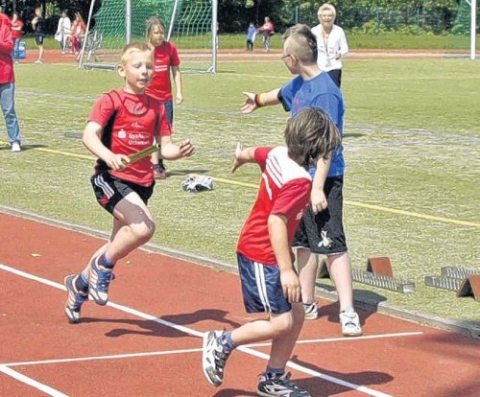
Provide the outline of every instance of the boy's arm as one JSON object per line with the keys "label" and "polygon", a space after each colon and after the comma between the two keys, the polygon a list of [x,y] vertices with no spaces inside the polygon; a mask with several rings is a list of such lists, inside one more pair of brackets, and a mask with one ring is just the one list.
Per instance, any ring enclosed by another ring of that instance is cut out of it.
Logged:
{"label": "boy's arm", "polygon": [[90,121],[85,128],[82,139],[82,141],[86,148],[93,154],[105,162],[108,166],[110,168],[114,170],[123,170],[130,161],[127,155],[121,154],[116,154],[109,150],[102,142],[100,138],[102,130],[102,126],[96,122]]}
{"label": "boy's arm", "polygon": [[171,68],[174,79],[176,90],[176,104],[180,104],[183,102],[182,85],[182,77],[181,73],[180,68],[179,66],[172,66],[172,68]]}
{"label": "boy's arm", "polygon": [[331,156],[326,160],[321,158],[317,161],[316,170],[312,185],[311,194],[311,201],[312,209],[314,213],[318,213],[327,208],[328,204],[327,199],[324,192],[324,185],[329,171],[331,160]]}
{"label": "boy's arm", "polygon": [[255,153],[256,147],[244,148],[246,149],[243,148],[241,143],[238,143],[236,148],[235,155],[234,163],[233,163],[231,171],[233,173],[240,167],[244,164],[247,163],[255,163]]}
{"label": "boy's arm", "polygon": [[176,160],[185,157],[190,157],[195,153],[195,149],[191,141],[187,139],[178,145],[174,144],[172,140],[170,135],[164,135],[166,136],[156,137],[157,142],[160,141],[161,147],[160,154],[163,159],[170,160]]}
{"label": "boy's arm", "polygon": [[282,215],[271,214],[268,219],[268,227],[271,243],[280,271],[280,278],[284,296],[288,299],[289,302],[299,302],[301,292],[299,279],[293,268],[292,260],[290,254],[290,249],[288,239],[287,222],[287,218]]}
{"label": "boy's arm", "polygon": [[4,25],[0,27],[0,52],[4,54],[11,54],[13,50],[14,46],[13,40],[10,28],[10,25],[9,25],[5,23]]}
{"label": "boy's arm", "polygon": [[257,109],[261,107],[280,104],[279,96],[280,88],[276,88],[266,93],[257,94],[249,92],[245,92],[241,93],[247,98],[240,108],[242,114],[246,114],[251,113]]}

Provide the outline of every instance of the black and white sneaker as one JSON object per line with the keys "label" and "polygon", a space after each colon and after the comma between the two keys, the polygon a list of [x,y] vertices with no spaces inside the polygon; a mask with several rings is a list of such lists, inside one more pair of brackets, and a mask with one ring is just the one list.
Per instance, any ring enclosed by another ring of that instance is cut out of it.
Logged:
{"label": "black and white sneaker", "polygon": [[225,331],[211,331],[205,333],[203,339],[203,346],[202,363],[204,375],[211,384],[217,387],[222,384],[224,375],[224,368],[230,352],[226,353],[224,348],[218,341]]}
{"label": "black and white sneaker", "polygon": [[296,385],[294,382],[290,381],[291,374],[289,373],[281,375],[271,379],[267,377],[265,373],[261,374],[259,379],[259,383],[257,387],[257,395],[263,397],[279,396],[284,397],[311,397],[310,393]]}

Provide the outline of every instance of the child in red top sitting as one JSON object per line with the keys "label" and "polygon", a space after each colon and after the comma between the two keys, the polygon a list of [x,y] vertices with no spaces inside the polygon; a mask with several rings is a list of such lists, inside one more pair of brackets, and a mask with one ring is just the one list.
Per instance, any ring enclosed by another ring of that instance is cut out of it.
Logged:
{"label": "child in red top sitting", "polygon": [[76,11],[75,15],[75,19],[72,25],[71,32],[71,50],[74,54],[78,55],[80,51],[83,39],[86,33],[86,26],[84,21],[80,13]]}
{"label": "child in red top sitting", "polygon": [[67,317],[71,323],[79,322],[81,306],[89,298],[101,305],[106,305],[108,298],[108,289],[116,262],[150,240],[155,230],[155,225],[147,203],[153,192],[154,182],[150,158],[146,157],[130,164],[129,156],[151,146],[154,141],[161,144],[161,156],[167,159],[174,160],[193,155],[195,149],[189,139],[176,146],[171,139],[171,128],[166,118],[163,104],[156,99],[147,95],[145,90],[152,78],[154,65],[151,47],[145,43],[131,43],[125,47],[118,70],[119,75],[125,79],[125,87],[105,94],[97,100],[90,114],[83,136],[83,142],[89,151],[98,157],[94,174],[91,179],[92,186],[98,202],[102,207],[114,216],[111,239],[94,253],[89,263],[81,273],[67,276],[65,282],[68,294],[65,310]]}
{"label": "child in red top sitting", "polygon": [[[176,46],[172,43],[165,40],[166,34],[166,28],[164,22],[155,17],[150,17],[147,22],[147,40],[154,48],[154,56],[155,68],[151,84],[147,89],[148,94],[162,101],[165,106],[168,121],[173,125],[173,99],[170,75],[172,75],[175,83],[176,93],[175,102],[177,106],[183,102],[182,87],[182,78],[180,68],[180,61]],[[166,170],[162,160],[155,154],[152,158],[155,179],[166,179]]]}

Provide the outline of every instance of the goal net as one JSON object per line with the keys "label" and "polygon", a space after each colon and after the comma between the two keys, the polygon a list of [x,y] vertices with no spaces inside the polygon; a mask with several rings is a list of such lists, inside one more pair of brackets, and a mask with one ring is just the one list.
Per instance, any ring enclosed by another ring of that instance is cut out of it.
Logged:
{"label": "goal net", "polygon": [[216,25],[212,22],[217,20],[217,0],[91,0],[90,9],[87,25],[87,33],[82,45],[82,50],[79,60],[79,69],[115,69],[120,57],[122,48],[127,44],[134,41],[146,41],[146,22],[149,17],[155,16],[163,20],[167,29],[167,40],[172,42],[177,46],[181,60],[181,72],[216,73],[217,69],[217,32]]}

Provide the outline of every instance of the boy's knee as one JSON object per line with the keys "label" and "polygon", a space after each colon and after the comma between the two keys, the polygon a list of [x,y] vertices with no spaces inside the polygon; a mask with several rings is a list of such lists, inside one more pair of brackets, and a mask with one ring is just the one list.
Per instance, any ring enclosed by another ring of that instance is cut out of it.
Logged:
{"label": "boy's knee", "polygon": [[132,233],[136,236],[138,240],[143,241],[149,241],[153,236],[155,232],[155,225],[152,221],[148,223],[142,223],[129,226],[131,227],[131,229]]}
{"label": "boy's knee", "polygon": [[293,329],[294,323],[294,319],[291,312],[277,316],[272,317],[271,321],[274,335],[273,334],[273,338],[280,337],[288,333]]}

